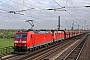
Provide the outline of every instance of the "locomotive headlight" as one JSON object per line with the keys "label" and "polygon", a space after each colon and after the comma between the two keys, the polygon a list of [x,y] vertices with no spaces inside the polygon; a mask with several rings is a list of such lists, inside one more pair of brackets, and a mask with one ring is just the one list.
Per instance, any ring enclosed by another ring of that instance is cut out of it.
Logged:
{"label": "locomotive headlight", "polygon": [[23,45],[26,46],[26,45],[27,44]]}
{"label": "locomotive headlight", "polygon": [[14,45],[17,46],[17,44]]}

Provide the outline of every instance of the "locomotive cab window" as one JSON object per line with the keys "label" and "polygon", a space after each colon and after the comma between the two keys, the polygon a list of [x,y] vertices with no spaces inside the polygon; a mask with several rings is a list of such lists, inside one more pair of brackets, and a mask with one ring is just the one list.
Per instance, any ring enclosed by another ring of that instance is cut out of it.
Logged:
{"label": "locomotive cab window", "polygon": [[15,38],[26,38],[27,36],[27,34],[16,34]]}

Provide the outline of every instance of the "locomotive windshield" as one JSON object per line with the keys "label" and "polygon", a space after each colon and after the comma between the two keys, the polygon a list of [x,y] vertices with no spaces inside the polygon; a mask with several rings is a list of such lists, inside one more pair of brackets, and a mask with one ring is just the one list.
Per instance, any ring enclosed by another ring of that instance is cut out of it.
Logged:
{"label": "locomotive windshield", "polygon": [[16,34],[15,38],[23,38],[27,37],[27,34]]}

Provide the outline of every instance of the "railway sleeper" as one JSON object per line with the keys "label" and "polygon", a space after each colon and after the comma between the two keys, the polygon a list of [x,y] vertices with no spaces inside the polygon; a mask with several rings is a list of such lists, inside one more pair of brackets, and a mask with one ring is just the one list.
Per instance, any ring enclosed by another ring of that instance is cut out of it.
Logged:
{"label": "railway sleeper", "polygon": [[69,56],[68,60],[69,58],[69,60],[72,59],[74,60],[76,57],[77,56]]}
{"label": "railway sleeper", "polygon": [[77,50],[73,51],[75,52],[79,52],[81,50],[79,49]]}
{"label": "railway sleeper", "polygon": [[76,60],[72,58],[68,58],[70,59],[66,59],[69,60]]}
{"label": "railway sleeper", "polygon": [[72,53],[71,56],[77,56],[78,54],[76,51],[73,55]]}

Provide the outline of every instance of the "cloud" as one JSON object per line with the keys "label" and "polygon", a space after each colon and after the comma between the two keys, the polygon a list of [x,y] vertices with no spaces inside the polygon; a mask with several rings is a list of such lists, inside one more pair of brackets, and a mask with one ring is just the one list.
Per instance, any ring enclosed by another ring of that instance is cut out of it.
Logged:
{"label": "cloud", "polygon": [[[38,29],[43,28],[50,29],[48,28],[52,29],[56,29],[58,24],[58,16],[62,17],[61,18],[61,24],[63,27],[60,28],[62,29],[66,29],[64,28],[70,29],[70,27],[65,27],[66,26],[69,25],[67,26],[71,26],[73,21],[77,21],[77,23],[75,23],[75,25],[80,24],[80,25],[85,27],[85,20],[88,22],[86,22],[88,25],[90,21],[89,18],[90,20],[89,14],[90,16],[90,8],[86,8],[82,6],[87,5],[89,5],[90,3],[90,1],[88,0],[71,0],[73,1],[69,0],[55,0],[56,1],[52,0],[1,0],[0,4],[0,8],[3,10],[0,10],[0,28],[4,28],[8,29],[11,28],[9,29],[15,28],[13,29],[26,28],[24,29],[30,28],[30,25],[24,21],[29,20],[34,20],[35,22],[34,21],[35,26],[34,29]],[[65,3],[66,5],[66,8],[60,9],[59,9],[56,11],[50,11],[46,9],[48,8],[54,8],[52,9],[60,8],[65,6]],[[9,13],[7,12],[12,11],[19,11],[22,10],[26,10],[28,11],[17,12],[17,14]],[[60,10],[64,10],[62,9],[66,9],[66,11],[57,11]],[[31,9],[31,8],[35,8],[36,9]],[[60,6],[58,5],[59,3],[60,5]],[[20,15],[23,14],[25,15]],[[66,23],[67,20],[67,25]],[[66,2],[67,1],[67,3],[67,5]],[[68,12],[70,13],[67,13]]]}

